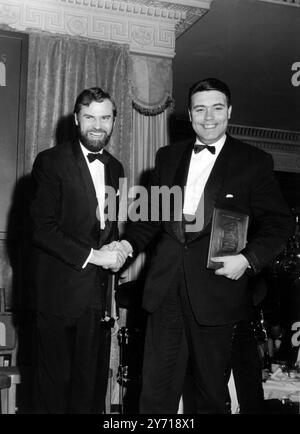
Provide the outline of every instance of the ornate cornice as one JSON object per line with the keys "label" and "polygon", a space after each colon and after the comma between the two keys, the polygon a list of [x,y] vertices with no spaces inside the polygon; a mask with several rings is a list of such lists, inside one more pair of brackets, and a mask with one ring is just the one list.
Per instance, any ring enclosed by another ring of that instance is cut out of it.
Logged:
{"label": "ornate cornice", "polygon": [[278,4],[286,6],[289,6],[300,7],[300,0],[261,0],[259,1],[270,3]]}
{"label": "ornate cornice", "polygon": [[276,129],[265,128],[248,126],[231,124],[229,126],[229,133],[234,136],[238,138],[247,138],[254,141],[258,140],[267,143],[274,143],[287,145],[293,147],[299,151],[300,143],[300,131],[295,131]]}
{"label": "ornate cornice", "polygon": [[275,170],[280,171],[293,172],[300,173],[300,131],[293,131],[274,129],[262,128],[238,125],[229,125],[228,132],[233,136],[247,143],[251,144],[272,154],[274,162],[274,166]]}
{"label": "ornate cornice", "polygon": [[0,23],[8,25],[15,29],[24,31],[32,29],[64,34],[81,36],[129,45],[131,52],[171,57],[175,56],[175,39],[185,31],[208,11],[213,0],[166,0],[162,1],[152,0],[27,0],[0,0]]}

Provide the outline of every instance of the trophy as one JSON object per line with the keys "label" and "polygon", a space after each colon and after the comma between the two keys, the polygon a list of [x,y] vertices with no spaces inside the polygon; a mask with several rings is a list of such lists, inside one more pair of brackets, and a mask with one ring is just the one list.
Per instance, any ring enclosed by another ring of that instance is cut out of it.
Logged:
{"label": "trophy", "polygon": [[209,250],[207,264],[207,268],[212,269],[217,269],[223,267],[223,263],[218,262],[218,263],[211,261],[211,257],[219,257],[238,254],[246,245],[249,216],[235,211],[215,208],[213,213],[211,234],[210,239]]}

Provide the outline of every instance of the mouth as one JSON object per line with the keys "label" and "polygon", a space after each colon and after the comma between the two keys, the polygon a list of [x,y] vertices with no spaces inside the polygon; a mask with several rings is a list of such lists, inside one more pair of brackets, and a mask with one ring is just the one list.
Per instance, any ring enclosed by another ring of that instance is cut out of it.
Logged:
{"label": "mouth", "polygon": [[98,139],[102,137],[104,136],[102,135],[106,135],[106,132],[88,132],[89,136],[92,138]]}
{"label": "mouth", "polygon": [[209,129],[207,130],[212,129],[213,129],[217,127],[217,124],[208,124],[206,125],[202,125],[204,129]]}

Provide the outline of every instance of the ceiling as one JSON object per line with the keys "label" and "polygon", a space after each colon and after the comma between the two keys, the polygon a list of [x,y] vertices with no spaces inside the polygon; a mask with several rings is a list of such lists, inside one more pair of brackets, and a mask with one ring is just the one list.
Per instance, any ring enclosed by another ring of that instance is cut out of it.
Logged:
{"label": "ceiling", "polygon": [[174,83],[175,115],[179,117],[186,116],[186,106],[188,89],[197,80],[210,76],[214,76],[226,81],[232,90],[233,102],[233,110],[231,122],[235,124],[300,131],[300,86],[293,86],[291,79],[293,74],[292,65],[296,62],[300,62],[300,7],[294,7],[267,3],[257,0],[214,0],[208,13],[204,16],[176,40],[176,55],[173,61]]}

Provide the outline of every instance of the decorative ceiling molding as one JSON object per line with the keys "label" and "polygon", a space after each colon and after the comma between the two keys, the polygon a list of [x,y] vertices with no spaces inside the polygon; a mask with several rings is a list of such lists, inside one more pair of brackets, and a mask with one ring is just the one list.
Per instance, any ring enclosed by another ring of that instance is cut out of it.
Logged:
{"label": "decorative ceiling molding", "polygon": [[29,0],[0,0],[0,23],[6,24],[15,29],[23,31],[33,29],[55,33],[74,35],[120,43],[128,44],[131,52],[169,57],[175,57],[175,40],[208,11],[213,0],[166,0],[162,1],[152,0]]}
{"label": "decorative ceiling molding", "polygon": [[261,0],[259,1],[270,3],[278,4],[286,6],[289,6],[300,7],[300,0]]}

